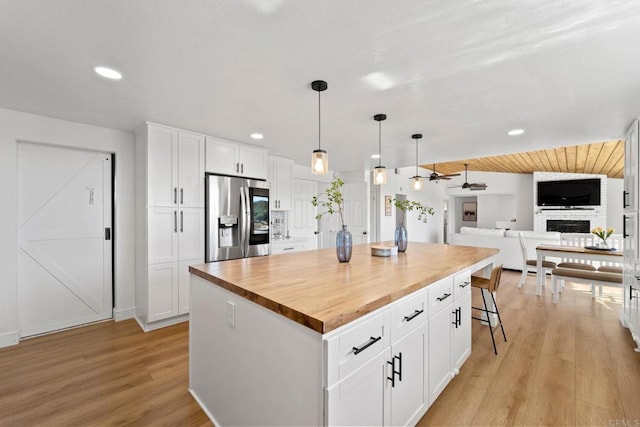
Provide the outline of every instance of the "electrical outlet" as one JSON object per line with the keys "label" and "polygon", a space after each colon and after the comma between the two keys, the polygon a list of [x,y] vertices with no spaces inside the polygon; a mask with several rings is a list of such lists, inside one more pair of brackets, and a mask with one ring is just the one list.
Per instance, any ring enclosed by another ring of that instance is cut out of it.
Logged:
{"label": "electrical outlet", "polygon": [[227,304],[227,309],[226,314],[227,324],[231,327],[235,327],[235,303],[228,301]]}

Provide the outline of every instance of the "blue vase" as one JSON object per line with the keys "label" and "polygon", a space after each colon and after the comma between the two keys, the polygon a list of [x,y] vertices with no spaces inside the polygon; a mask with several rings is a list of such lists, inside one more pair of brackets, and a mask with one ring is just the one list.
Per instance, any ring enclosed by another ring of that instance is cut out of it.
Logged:
{"label": "blue vase", "polygon": [[347,230],[347,226],[343,225],[341,230],[337,233],[336,238],[336,251],[337,257],[340,262],[349,262],[351,257],[352,251],[352,234]]}
{"label": "blue vase", "polygon": [[408,241],[408,237],[406,227],[402,223],[397,225],[394,235],[394,242],[397,247],[399,252],[403,252],[406,251]]}

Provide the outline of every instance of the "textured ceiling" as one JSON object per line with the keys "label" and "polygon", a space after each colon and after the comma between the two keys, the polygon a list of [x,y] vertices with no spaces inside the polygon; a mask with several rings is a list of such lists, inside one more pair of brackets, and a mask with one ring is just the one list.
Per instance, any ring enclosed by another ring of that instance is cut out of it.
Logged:
{"label": "textured ceiling", "polygon": [[[305,166],[318,142],[318,101],[309,84],[318,78],[328,81],[328,90],[322,93],[322,147],[328,151],[330,168],[337,171],[362,170],[378,163],[369,157],[378,150],[378,127],[372,116],[382,112],[389,116],[382,126],[382,163],[389,168],[416,165],[411,134],[423,133],[420,164],[539,150],[622,138],[626,127],[640,112],[640,1],[624,0],[541,1],[463,0],[351,0],[0,0],[0,107],[85,123],[130,131],[147,120],[268,148],[274,154],[292,158]],[[106,81],[93,74],[92,66],[102,64],[117,68],[125,75],[121,82]],[[525,134],[514,138],[505,135],[511,128],[525,128]],[[263,132],[264,140],[257,142],[249,139],[251,132]]]}
{"label": "textured ceiling", "polygon": [[[532,173],[536,171],[575,173],[598,174],[606,175],[610,178],[623,178],[624,164],[624,142],[620,140],[616,140],[598,143],[519,153],[506,155],[462,160],[435,164],[435,169],[438,174],[452,174],[464,171],[464,163],[468,164],[468,170],[473,171],[517,173]],[[422,165],[427,169],[432,170],[434,165]]]}

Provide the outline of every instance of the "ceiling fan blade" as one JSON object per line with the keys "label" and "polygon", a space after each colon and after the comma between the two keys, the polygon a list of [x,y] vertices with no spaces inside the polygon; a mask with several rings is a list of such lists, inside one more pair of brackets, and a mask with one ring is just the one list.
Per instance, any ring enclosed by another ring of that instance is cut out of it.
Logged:
{"label": "ceiling fan blade", "polygon": [[448,180],[452,180],[451,179],[448,175],[441,175],[443,176],[439,176],[438,179]]}
{"label": "ceiling fan blade", "polygon": [[440,178],[444,178],[447,177],[445,178],[452,177],[461,176],[460,172],[455,174],[446,174],[440,175],[439,174]]}

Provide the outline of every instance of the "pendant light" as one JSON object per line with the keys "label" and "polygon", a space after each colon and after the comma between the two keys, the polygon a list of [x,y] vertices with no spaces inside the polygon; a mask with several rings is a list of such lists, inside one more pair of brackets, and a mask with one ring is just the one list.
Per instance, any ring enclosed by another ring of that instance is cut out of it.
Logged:
{"label": "pendant light", "polygon": [[419,141],[422,137],[422,134],[413,134],[412,137],[416,143],[416,169],[415,176],[411,177],[412,182],[411,185],[413,190],[418,191],[422,190],[423,184],[423,178],[418,173],[418,145]]}
{"label": "pendant light", "polygon": [[320,93],[328,88],[327,82],[321,80],[317,80],[310,83],[313,90],[318,92],[318,149],[313,151],[311,159],[311,172],[316,175],[325,174],[328,172],[328,155],[326,151],[321,149],[321,114]]}
{"label": "pendant light", "polygon": [[378,159],[380,164],[374,168],[373,180],[375,185],[383,185],[387,183],[387,171],[385,167],[381,165],[381,122],[387,119],[386,114],[376,114],[373,119],[379,122],[379,155]]}

